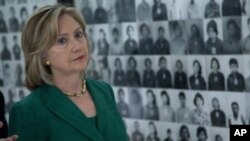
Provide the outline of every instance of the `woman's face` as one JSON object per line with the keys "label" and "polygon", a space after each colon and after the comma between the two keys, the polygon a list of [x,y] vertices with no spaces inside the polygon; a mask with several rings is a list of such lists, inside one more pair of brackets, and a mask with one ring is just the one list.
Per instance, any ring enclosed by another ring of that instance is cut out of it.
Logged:
{"label": "woman's face", "polygon": [[152,103],[153,101],[153,95],[150,91],[149,93],[148,91],[147,96],[148,103]]}
{"label": "woman's face", "polygon": [[181,62],[177,61],[176,64],[177,71],[178,70],[182,70],[182,66]]}
{"label": "woman's face", "polygon": [[119,69],[120,69],[122,65],[121,66],[121,61],[120,60],[116,60],[115,63],[116,68]]}
{"label": "woman's face", "polygon": [[218,65],[216,61],[214,59],[212,62],[212,67],[214,70],[218,70]]}
{"label": "woman's face", "polygon": [[218,109],[219,107],[219,101],[217,99],[213,99],[213,103],[212,104],[215,109]]}
{"label": "woman's face", "polygon": [[206,139],[205,132],[203,131],[201,131],[198,136],[198,139],[201,141],[205,141]]}
{"label": "woman's face", "polygon": [[197,27],[194,25],[191,27],[191,31],[192,35],[197,35],[198,31]]}
{"label": "woman's face", "polygon": [[162,98],[162,103],[165,104],[167,103],[168,99],[166,95],[162,95],[161,100]]}
{"label": "woman's face", "polygon": [[198,73],[200,69],[199,70],[199,65],[196,61],[196,63],[194,63],[193,68],[194,68],[194,72],[197,73]]}
{"label": "woman's face", "polygon": [[154,133],[155,131],[154,126],[151,124],[149,124],[149,131],[150,133]]}
{"label": "woman's face", "polygon": [[236,28],[234,24],[232,24],[232,23],[228,25],[228,31],[227,29],[229,36],[234,36],[236,32]]}
{"label": "woman's face", "polygon": [[134,69],[135,67],[135,60],[131,59],[129,62],[130,69]]}
{"label": "woman's face", "polygon": [[217,35],[215,31],[214,31],[212,27],[209,27],[208,30],[208,34],[209,38],[214,39],[218,36]]}
{"label": "woman's face", "polygon": [[143,26],[142,31],[142,35],[143,37],[147,37],[149,34],[149,29],[145,26]]}
{"label": "woman's face", "polygon": [[129,26],[128,29],[128,33],[127,33],[129,37],[132,37],[134,33],[134,31],[133,27]]}
{"label": "woman's face", "polygon": [[88,48],[87,41],[84,34],[83,35],[83,30],[77,21],[75,20],[70,16],[66,14],[64,14],[59,18],[58,23],[58,31],[59,33],[55,44],[47,51],[46,58],[50,63],[50,65],[52,72],[54,76],[63,76],[72,74],[79,73],[86,69],[88,63],[89,57],[89,52]]}
{"label": "woman's face", "polygon": [[198,97],[196,100],[196,105],[199,109],[200,108],[203,106],[203,100],[202,99]]}

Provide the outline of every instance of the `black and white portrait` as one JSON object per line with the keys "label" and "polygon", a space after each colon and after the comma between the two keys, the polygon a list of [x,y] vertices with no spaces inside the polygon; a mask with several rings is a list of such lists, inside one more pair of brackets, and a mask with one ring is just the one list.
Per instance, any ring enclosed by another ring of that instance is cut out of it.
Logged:
{"label": "black and white portrait", "polygon": [[143,23],[139,26],[138,30],[139,29],[140,40],[139,41],[139,54],[153,54],[153,40],[151,32],[151,29],[149,25],[145,23]]}
{"label": "black and white portrait", "polygon": [[127,54],[138,54],[139,50],[138,52],[139,48],[138,46],[137,35],[136,27],[133,23],[133,25],[130,24],[126,25],[128,24],[123,24],[123,31],[125,32],[123,32],[125,35],[123,47],[124,47],[124,53]]}
{"label": "black and white portrait", "polygon": [[224,35],[223,50],[224,54],[242,54],[241,39],[242,34],[241,33],[241,19],[237,17],[238,18],[224,18],[223,21]]}
{"label": "black and white portrait", "polygon": [[206,23],[204,27],[204,31],[206,32],[205,37],[205,54],[214,54],[212,55],[219,54],[223,54],[223,46],[222,37],[222,33],[221,26],[222,28],[221,21],[222,20],[216,19],[217,20],[211,19],[213,20],[206,20],[205,23]]}

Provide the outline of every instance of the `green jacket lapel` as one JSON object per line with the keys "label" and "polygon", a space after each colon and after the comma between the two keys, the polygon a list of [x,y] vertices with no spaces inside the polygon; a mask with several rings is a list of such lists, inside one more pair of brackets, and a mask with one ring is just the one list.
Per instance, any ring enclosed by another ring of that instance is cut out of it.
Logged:
{"label": "green jacket lapel", "polygon": [[96,107],[97,117],[97,124],[98,122],[97,126],[98,130],[102,133],[104,129],[106,123],[107,124],[108,124],[107,121],[108,121],[106,116],[105,115],[105,109],[106,109],[105,107],[106,105],[103,95],[104,92],[98,87],[100,86],[94,86],[94,84],[89,81],[92,81],[87,79],[86,81],[87,87],[92,97],[92,98],[94,101]]}
{"label": "green jacket lapel", "polygon": [[46,107],[60,118],[64,120],[70,125],[78,130],[82,133],[84,134],[94,141],[104,141],[103,137],[102,136],[98,130],[95,127],[88,119],[72,101],[62,94],[60,90],[53,86],[49,86],[48,84],[48,87],[51,87],[46,91],[49,91],[49,95],[46,103]]}

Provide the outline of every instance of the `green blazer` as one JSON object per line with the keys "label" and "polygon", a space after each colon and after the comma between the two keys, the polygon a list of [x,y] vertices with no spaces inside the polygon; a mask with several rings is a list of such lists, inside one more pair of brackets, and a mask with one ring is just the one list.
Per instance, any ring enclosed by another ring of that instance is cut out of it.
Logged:
{"label": "green blazer", "polygon": [[18,141],[119,141],[128,141],[126,130],[122,119],[117,110],[113,91],[111,87],[107,84],[103,82],[87,79],[86,84],[95,104],[97,113],[97,125],[93,124],[93,122],[82,113],[79,108],[56,87],[55,86],[44,84],[46,85],[41,86],[35,90],[28,96],[22,100],[14,104],[11,110],[9,120],[9,135],[15,134],[19,135]]}

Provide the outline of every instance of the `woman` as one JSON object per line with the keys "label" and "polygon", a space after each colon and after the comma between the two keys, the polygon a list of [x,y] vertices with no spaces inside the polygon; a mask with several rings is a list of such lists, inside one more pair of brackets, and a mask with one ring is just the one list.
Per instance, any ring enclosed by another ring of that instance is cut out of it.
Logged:
{"label": "woman", "polygon": [[119,140],[127,141],[128,140],[124,124],[116,107],[113,90],[109,85],[103,82],[87,79],[83,75],[88,63],[89,58],[89,52],[88,43],[85,32],[86,26],[80,14],[73,8],[59,5],[53,6],[46,6],[38,10],[27,22],[23,30],[22,37],[22,45],[25,57],[26,79],[26,85],[31,90],[31,94],[19,102],[14,105],[10,113],[9,124],[9,130],[10,134],[19,134],[19,141],[24,141],[33,140],[40,141],[57,140],[64,141],[68,140],[81,141],[105,141],[103,140],[115,141],[119,136]]}
{"label": "woman", "polygon": [[132,89],[130,94],[129,101],[129,116],[130,118],[141,119],[143,118],[143,110],[142,99],[140,94],[137,89]]}
{"label": "woman", "polygon": [[146,87],[155,87],[156,85],[156,76],[154,70],[152,68],[152,62],[150,58],[146,58],[144,62],[145,66],[145,70],[143,72],[143,86]]}
{"label": "woman", "polygon": [[204,52],[204,44],[202,36],[200,33],[198,26],[196,24],[192,24],[191,27],[191,35],[188,41],[188,53],[191,54],[203,54]]}
{"label": "woman", "polygon": [[147,97],[147,104],[145,105],[143,113],[144,113],[144,119],[151,120],[159,120],[159,109],[157,105],[156,97],[153,91],[149,89],[149,91],[148,89],[146,93]]}
{"label": "woman", "polygon": [[110,84],[111,82],[111,71],[108,63],[108,59],[107,56],[105,56],[101,59],[103,60],[100,60],[100,63],[102,63],[102,67],[100,68],[100,72],[101,80],[102,80]]}
{"label": "woman", "polygon": [[190,2],[188,4],[187,8],[188,18],[191,19],[195,19],[202,18],[200,7],[196,2],[195,0],[190,0]]}
{"label": "woman", "polygon": [[181,60],[177,60],[176,63],[176,71],[174,77],[174,88],[181,89],[188,89],[187,75],[186,72],[183,71],[183,62],[182,64]]}
{"label": "woman", "polygon": [[129,115],[129,107],[125,100],[125,93],[123,89],[121,87],[118,91],[118,95],[117,93],[118,98],[118,102],[116,103],[117,107],[118,110],[122,117],[128,117]]}
{"label": "woman", "polygon": [[105,31],[102,29],[100,29],[99,32],[100,37],[97,41],[98,51],[98,55],[108,55],[109,51],[109,44],[107,40]]}
{"label": "woman", "polygon": [[134,38],[133,40],[134,28],[132,25],[128,25],[130,26],[127,26],[126,31],[128,37],[124,44],[124,50],[125,54],[138,54],[138,44],[136,40]]}
{"label": "woman", "polygon": [[120,59],[121,58],[116,58],[114,62],[115,69],[114,71],[113,84],[117,86],[122,86],[126,85],[126,81],[125,72],[122,67],[122,63]]}
{"label": "woman", "polygon": [[179,141],[190,141],[190,133],[188,127],[186,125],[182,125],[180,128],[179,134],[180,138]]}
{"label": "woman", "polygon": [[222,54],[223,52],[223,46],[222,41],[219,37],[218,39],[218,32],[217,23],[213,20],[211,20],[207,25],[207,30],[208,38],[205,44],[205,53],[208,54]]}
{"label": "woman", "polygon": [[153,48],[153,40],[151,36],[151,32],[149,26],[147,24],[143,23],[144,24],[140,25],[139,31],[141,36],[141,38],[139,42],[139,54],[152,54],[154,49]]}
{"label": "woman", "polygon": [[141,86],[141,78],[139,72],[137,70],[137,62],[134,57],[130,57],[128,60],[127,65],[128,63],[128,69],[126,73],[126,81],[128,86],[132,86],[137,87]]}
{"label": "woman", "polygon": [[160,0],[154,0],[154,3],[152,9],[152,15],[153,21],[157,21],[166,20],[168,19],[167,14],[168,16],[167,12],[167,8],[165,4]]}
{"label": "woman", "polygon": [[159,118],[162,121],[174,122],[175,120],[175,113],[173,109],[170,104],[170,98],[167,92],[166,91],[162,91],[161,94],[162,106],[160,107]]}
{"label": "woman", "polygon": [[171,42],[170,51],[171,55],[183,55],[187,53],[187,43],[183,36],[183,27],[181,26],[179,22],[175,21],[173,23],[172,21],[172,25],[171,28],[173,29],[172,32],[173,37]]}
{"label": "woman", "polygon": [[157,130],[155,124],[153,122],[149,122],[149,133],[146,139],[146,141],[160,141],[160,140],[157,134]]}
{"label": "woman", "polygon": [[202,75],[202,69],[199,61],[198,60],[194,60],[193,63],[193,68],[194,72],[193,75],[190,76],[189,80],[191,89],[200,90],[205,90],[206,88],[206,84],[205,80]]}
{"label": "woman", "polygon": [[225,127],[226,127],[226,116],[225,112],[220,109],[220,104],[218,98],[214,97],[212,100],[212,103],[213,109],[210,114],[211,122],[212,126]]}
{"label": "woman", "polygon": [[209,90],[224,91],[225,89],[225,79],[223,74],[219,71],[220,67],[220,66],[219,62],[217,58],[213,57],[211,60],[211,63],[210,63],[212,71],[209,75],[208,82],[208,88]]}
{"label": "woman", "polygon": [[205,128],[203,127],[198,127],[197,130],[197,135],[198,141],[206,141],[208,137],[207,138],[207,133]]}
{"label": "woman", "polygon": [[241,33],[241,29],[234,19],[231,19],[227,22],[226,27],[227,27],[226,29],[227,33],[226,31],[226,36],[224,40],[224,49],[223,47],[224,54],[242,54],[242,48]]}
{"label": "woman", "polygon": [[199,93],[197,93],[194,98],[194,102],[193,100],[195,107],[195,108],[192,113],[191,115],[192,115],[191,119],[193,124],[200,125],[202,126],[209,125],[208,113],[204,111],[203,107],[205,103],[204,100],[203,96]]}

